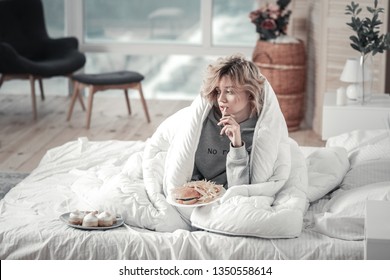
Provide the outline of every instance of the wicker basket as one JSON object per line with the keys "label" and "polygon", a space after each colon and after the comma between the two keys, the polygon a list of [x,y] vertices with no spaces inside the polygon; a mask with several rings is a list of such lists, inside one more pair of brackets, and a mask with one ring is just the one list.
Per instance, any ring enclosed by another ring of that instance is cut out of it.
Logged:
{"label": "wicker basket", "polygon": [[293,131],[298,130],[303,117],[304,96],[306,81],[306,61],[305,50],[303,42],[295,43],[285,43],[277,44],[264,41],[258,41],[252,57],[253,60],[270,83],[276,94],[283,114],[286,120],[289,131]]}

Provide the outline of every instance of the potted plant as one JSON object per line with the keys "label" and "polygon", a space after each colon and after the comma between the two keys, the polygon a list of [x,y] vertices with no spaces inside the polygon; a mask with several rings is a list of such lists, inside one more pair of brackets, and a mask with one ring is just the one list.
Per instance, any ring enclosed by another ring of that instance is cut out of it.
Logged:
{"label": "potted plant", "polygon": [[259,40],[268,40],[275,39],[282,35],[286,35],[287,28],[289,20],[291,14],[291,10],[286,9],[289,4],[291,0],[279,0],[274,4],[266,3],[264,6],[254,11],[250,12],[249,16],[251,20],[251,22],[255,24],[256,28],[256,32],[259,33]]}
{"label": "potted plant", "polygon": [[350,36],[351,43],[350,44],[353,49],[359,52],[360,56],[359,60],[360,68],[358,72],[359,77],[356,79],[362,83],[360,87],[360,94],[361,103],[364,104],[369,98],[371,88],[370,84],[372,81],[372,74],[367,71],[367,62],[373,58],[371,57],[378,53],[382,53],[386,50],[390,48],[390,33],[384,34],[380,34],[380,26],[384,23],[379,19],[380,13],[384,12],[383,8],[378,7],[378,1],[374,0],[374,7],[367,6],[366,8],[371,17],[360,18],[359,15],[362,10],[358,3],[352,1],[351,4],[346,6],[344,13],[351,16],[351,21],[346,23],[355,33],[355,35]]}
{"label": "potted plant", "polygon": [[251,21],[256,27],[256,32],[260,35],[252,55],[252,59],[260,69],[262,73],[270,83],[278,98],[279,104],[286,121],[289,131],[294,131],[299,129],[303,116],[303,111],[304,95],[306,83],[306,55],[304,45],[302,41],[292,37],[287,36],[287,29],[290,17],[292,13],[288,8],[291,0],[277,0],[276,3],[266,3],[260,8],[249,13],[249,17]]}

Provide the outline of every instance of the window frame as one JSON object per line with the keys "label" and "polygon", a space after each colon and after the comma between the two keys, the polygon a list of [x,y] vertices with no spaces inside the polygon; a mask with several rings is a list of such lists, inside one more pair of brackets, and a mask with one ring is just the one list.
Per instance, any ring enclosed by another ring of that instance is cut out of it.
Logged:
{"label": "window frame", "polygon": [[64,0],[65,14],[65,35],[78,37],[80,50],[84,52],[109,52],[126,54],[131,55],[175,55],[212,56],[220,56],[229,55],[233,53],[241,53],[247,56],[251,56],[253,51],[253,47],[237,46],[213,46],[212,41],[212,18],[213,0],[201,0],[201,15],[202,41],[200,45],[168,43],[160,44],[153,42],[149,42],[141,43],[137,42],[133,43],[97,42],[84,42],[83,11],[84,5],[83,1],[75,0]]}

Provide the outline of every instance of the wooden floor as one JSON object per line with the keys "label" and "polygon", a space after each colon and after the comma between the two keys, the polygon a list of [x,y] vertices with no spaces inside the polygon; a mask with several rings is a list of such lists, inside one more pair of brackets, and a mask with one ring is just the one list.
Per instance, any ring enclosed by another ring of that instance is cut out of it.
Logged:
{"label": "wooden floor", "polygon": [[[79,103],[76,103],[71,121],[67,122],[66,117],[70,101],[69,97],[55,96],[47,96],[45,101],[41,101],[37,95],[37,104],[38,118],[36,122],[32,118],[31,96],[27,95],[9,95],[2,93],[0,97],[0,171],[7,172],[31,172],[37,165],[47,150],[84,136],[93,141],[97,141],[113,139],[122,140],[145,140],[150,137],[161,122],[166,118],[182,108],[189,105],[191,101],[179,100],[147,100],[152,123],[147,123],[140,101],[129,95],[132,108],[132,115],[128,116],[124,95],[112,96],[96,95],[93,106],[91,127],[88,131],[85,127],[86,116]],[[308,146],[323,146],[324,142],[320,140],[320,137],[310,130],[303,130],[289,134],[301,145]]]}

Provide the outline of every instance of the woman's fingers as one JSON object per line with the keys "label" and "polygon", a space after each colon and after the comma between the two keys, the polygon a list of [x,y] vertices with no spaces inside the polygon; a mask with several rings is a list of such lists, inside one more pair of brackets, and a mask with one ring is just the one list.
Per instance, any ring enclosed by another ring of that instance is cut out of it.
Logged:
{"label": "woman's fingers", "polygon": [[220,119],[220,122],[217,124],[222,127],[220,134],[222,135],[225,134],[229,136],[230,137],[234,135],[236,133],[240,131],[240,127],[239,125],[231,115],[230,116],[226,116]]}
{"label": "woman's fingers", "polygon": [[227,116],[223,116],[220,120],[218,124],[218,125],[223,127],[220,132],[220,135],[227,135],[227,136],[235,147],[241,145],[241,141],[240,126],[235,120],[233,115],[229,115]]}
{"label": "woman's fingers", "polygon": [[235,121],[234,116],[235,115],[227,115],[229,116],[225,116],[221,118],[218,124],[219,126],[224,125],[231,124],[231,125],[235,124],[237,125],[239,124]]}
{"label": "woman's fingers", "polygon": [[238,128],[234,126],[228,125],[227,125],[222,128],[220,133],[221,135],[225,134],[229,139],[234,147],[238,147],[242,146],[242,143],[240,131],[239,126]]}
{"label": "woman's fingers", "polygon": [[225,125],[221,130],[220,134],[222,135],[225,134],[230,138],[234,136],[235,134],[239,133],[239,126],[238,128],[234,126],[230,125]]}
{"label": "woman's fingers", "polygon": [[230,129],[229,125],[227,125],[223,127],[220,132],[220,135],[226,134],[227,136],[231,136],[232,134],[231,130]]}

